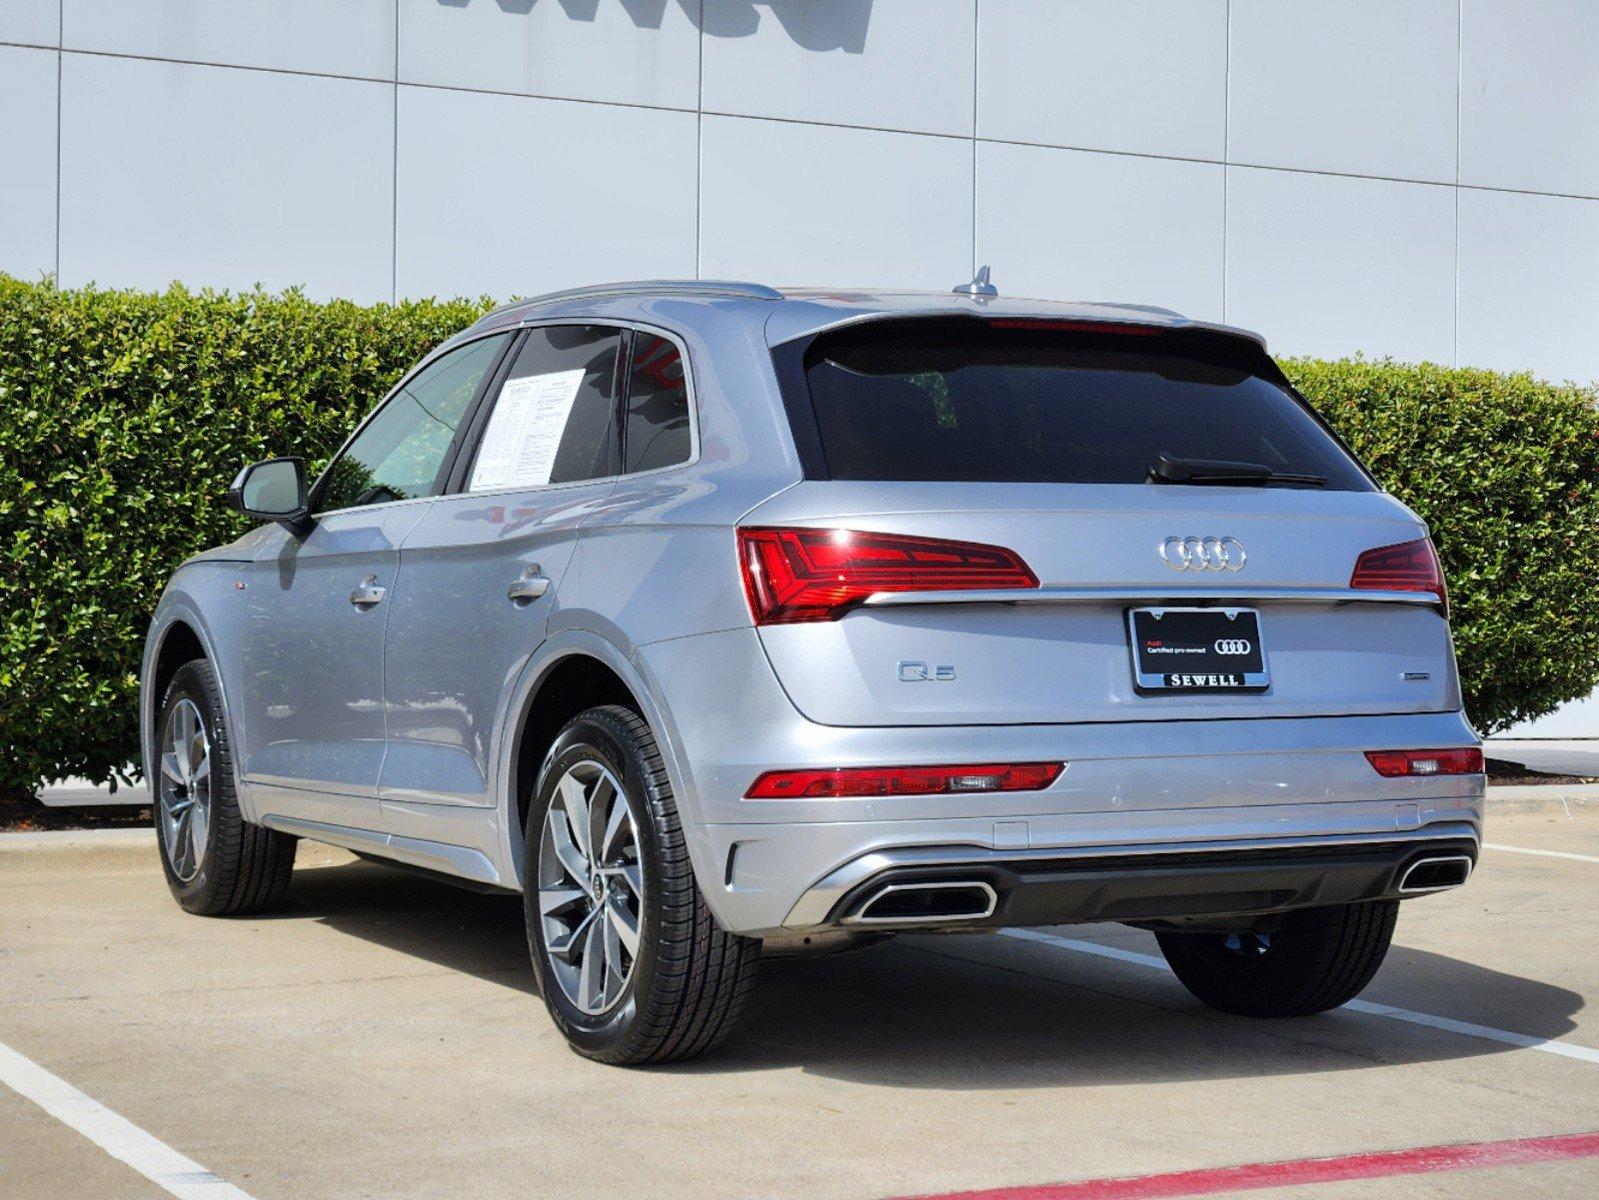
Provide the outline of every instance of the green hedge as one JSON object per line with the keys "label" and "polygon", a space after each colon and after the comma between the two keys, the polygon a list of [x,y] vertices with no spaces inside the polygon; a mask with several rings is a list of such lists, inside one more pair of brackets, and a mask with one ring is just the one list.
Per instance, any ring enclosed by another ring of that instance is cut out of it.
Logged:
{"label": "green hedge", "polygon": [[[220,499],[238,466],[277,452],[324,460],[357,419],[423,351],[480,314],[486,302],[449,301],[370,306],[312,302],[299,295],[67,290],[0,277],[0,700],[0,793],[30,790],[45,778],[78,774],[104,779],[136,758],[137,671],[149,612],[171,570],[193,551],[228,540],[244,527]],[[1481,371],[1372,362],[1287,362],[1288,371],[1390,486],[1432,523],[1448,571],[1469,711],[1485,731],[1549,710],[1599,684],[1599,604],[1579,554],[1599,544],[1599,429],[1592,391]]]}
{"label": "green hedge", "polygon": [[1599,593],[1588,558],[1599,543],[1599,395],[1594,388],[1546,383],[1529,374],[1358,359],[1332,361],[1286,360],[1283,368],[1389,489],[1428,522],[1445,568],[1467,712],[1485,735],[1553,710],[1566,701],[1588,695],[1599,683]]}
{"label": "green hedge", "polygon": [[487,303],[429,301],[365,307],[346,302],[316,304],[299,295],[64,290],[0,276],[0,690],[0,792],[30,791],[45,779],[77,774],[102,780],[137,757],[137,676],[148,617],[170,571],[192,552],[237,537],[247,523],[222,503],[226,484],[241,465],[280,452],[325,460],[359,418],[425,350],[476,318]]}

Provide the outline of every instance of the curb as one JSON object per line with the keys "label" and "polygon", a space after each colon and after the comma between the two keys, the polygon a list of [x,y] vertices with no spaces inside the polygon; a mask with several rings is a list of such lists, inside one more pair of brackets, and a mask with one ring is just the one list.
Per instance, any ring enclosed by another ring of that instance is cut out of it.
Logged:
{"label": "curb", "polygon": [[0,850],[27,848],[65,848],[117,846],[125,847],[154,846],[155,832],[153,827],[44,831],[22,831],[0,832]]}

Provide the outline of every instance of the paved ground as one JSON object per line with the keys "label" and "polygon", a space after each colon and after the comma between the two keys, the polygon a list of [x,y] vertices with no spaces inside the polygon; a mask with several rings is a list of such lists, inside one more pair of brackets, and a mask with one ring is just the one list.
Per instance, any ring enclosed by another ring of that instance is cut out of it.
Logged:
{"label": "paved ground", "polygon": [[1490,739],[1484,746],[1485,752],[1493,757],[1520,764],[1532,770],[1551,774],[1584,777],[1599,777],[1599,735],[1585,739]]}
{"label": "paved ground", "polygon": [[[1108,925],[1055,930],[1056,942],[1002,936],[920,937],[833,959],[766,963],[750,1028],[736,1044],[699,1064],[632,1073],[590,1064],[566,1051],[531,991],[517,900],[465,893],[307,846],[286,913],[271,919],[213,921],[184,916],[169,899],[147,838],[0,841],[0,1048],[8,1047],[257,1200],[333,1197],[884,1197],[1599,1131],[1599,945],[1599,803],[1507,805],[1491,814],[1491,846],[1466,890],[1406,905],[1393,952],[1365,1000],[1580,1049],[1561,1054],[1358,1010],[1271,1024],[1211,1014],[1142,957],[1156,952],[1149,935]],[[166,1193],[39,1107],[0,1084],[0,1197],[163,1197]],[[1599,1192],[1599,1157],[1299,1187],[1270,1194],[1310,1197],[1590,1197]]]}

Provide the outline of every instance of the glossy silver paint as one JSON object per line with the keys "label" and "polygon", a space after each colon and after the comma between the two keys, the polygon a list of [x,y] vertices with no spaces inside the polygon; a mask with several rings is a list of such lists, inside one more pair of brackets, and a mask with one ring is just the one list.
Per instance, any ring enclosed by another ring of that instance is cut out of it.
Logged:
{"label": "glossy silver paint", "polygon": [[[1196,327],[1178,314],[1135,306],[1064,305],[975,295],[778,292],[752,285],[688,283],[589,290],[499,310],[434,353],[498,330],[575,320],[622,324],[673,337],[687,353],[696,440],[691,462],[645,474],[541,488],[439,496],[325,514],[305,537],[271,525],[189,561],[174,575],[156,611],[147,643],[143,716],[148,779],[158,778],[153,673],[165,638],[186,625],[216,666],[231,726],[240,803],[249,820],[514,890],[529,876],[511,783],[519,736],[541,682],[570,655],[593,657],[621,677],[659,740],[702,892],[724,927],[753,935],[817,927],[833,889],[885,863],[932,853],[954,862],[1019,856],[1479,834],[1481,777],[1383,779],[1368,765],[1364,750],[1470,745],[1446,620],[1414,595],[1348,591],[1349,572],[1359,551],[1423,536],[1423,523],[1385,492],[1077,485],[862,483],[804,480],[773,369],[771,347],[837,325],[937,314],[1045,316]],[[1042,583],[1037,593],[886,595],[833,623],[753,627],[734,556],[738,524],[835,526],[999,543],[1020,553]],[[1271,649],[1272,691],[1261,696],[1135,694],[1122,614],[1129,604],[1181,602],[1225,598],[1260,610]],[[1008,760],[1070,763],[1044,792],[835,800],[744,800],[749,783],[767,769]],[[1231,539],[1248,550],[1241,570],[1173,572],[1160,548],[1188,537]],[[904,662],[952,668],[935,681],[903,677]]]}

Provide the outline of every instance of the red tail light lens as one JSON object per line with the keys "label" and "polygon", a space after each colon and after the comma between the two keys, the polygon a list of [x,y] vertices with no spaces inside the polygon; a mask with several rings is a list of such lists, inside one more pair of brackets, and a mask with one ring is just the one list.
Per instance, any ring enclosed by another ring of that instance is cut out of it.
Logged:
{"label": "red tail light lens", "polygon": [[738,530],[738,549],[747,597],[757,625],[835,620],[874,593],[976,589],[1037,588],[1038,580],[1021,559],[1010,550],[988,545],[917,537],[825,529],[789,528],[750,528]]}
{"label": "red tail light lens", "polygon": [[1412,592],[1428,592],[1436,595],[1447,616],[1447,592],[1440,562],[1431,539],[1423,539],[1367,550],[1359,556],[1349,584],[1352,589]]}
{"label": "red tail light lens", "polygon": [[1413,750],[1367,751],[1366,756],[1375,770],[1385,778],[1480,774],[1485,770],[1482,750],[1477,747],[1435,750]]}
{"label": "red tail light lens", "polygon": [[1034,791],[1049,787],[1065,769],[1062,762],[941,766],[814,769],[767,772],[759,777],[745,795],[749,799],[870,797],[900,795],[931,795],[956,793]]}

